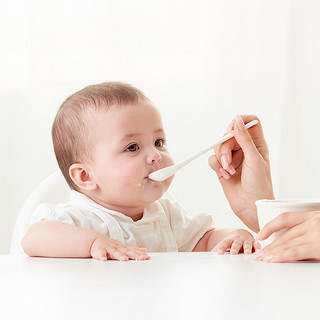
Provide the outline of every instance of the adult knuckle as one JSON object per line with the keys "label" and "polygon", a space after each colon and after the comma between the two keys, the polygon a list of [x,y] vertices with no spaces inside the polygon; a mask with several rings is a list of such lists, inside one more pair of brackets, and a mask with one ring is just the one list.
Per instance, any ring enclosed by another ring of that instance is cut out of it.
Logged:
{"label": "adult knuckle", "polygon": [[280,214],[279,218],[279,222],[282,224],[286,222],[289,217],[289,212],[284,212]]}
{"label": "adult knuckle", "polygon": [[255,120],[258,120],[259,124],[261,122],[259,117],[255,114],[251,114],[250,116]]}
{"label": "adult knuckle", "polygon": [[211,168],[216,171],[220,169],[219,168],[221,167],[221,165],[216,156],[217,155],[215,155],[211,156],[208,160],[208,162]]}

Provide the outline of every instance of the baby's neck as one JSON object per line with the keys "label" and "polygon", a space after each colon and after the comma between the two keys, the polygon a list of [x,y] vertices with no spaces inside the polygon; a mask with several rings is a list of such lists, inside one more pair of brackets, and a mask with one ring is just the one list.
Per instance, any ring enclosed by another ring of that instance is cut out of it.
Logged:
{"label": "baby's neck", "polygon": [[138,221],[138,220],[142,219],[144,210],[145,209],[145,205],[137,206],[126,206],[112,205],[114,204],[107,203],[102,200],[95,198],[90,197],[90,195],[85,195],[87,196],[96,203],[105,208],[114,211],[121,213],[129,217],[134,221]]}

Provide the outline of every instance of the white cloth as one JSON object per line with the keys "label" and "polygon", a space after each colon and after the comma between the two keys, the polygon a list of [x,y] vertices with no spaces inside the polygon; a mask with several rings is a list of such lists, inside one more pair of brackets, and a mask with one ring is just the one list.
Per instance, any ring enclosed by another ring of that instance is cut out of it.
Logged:
{"label": "white cloth", "polygon": [[44,220],[53,220],[84,228],[92,229],[102,234],[119,241],[125,245],[143,247],[147,248],[149,252],[180,251],[191,251],[206,232],[214,228],[212,218],[209,214],[201,213],[189,218],[185,209],[177,202],[164,197],[152,203],[146,207],[140,220],[135,221],[121,213],[107,209],[99,205],[86,196],[78,192],[73,190],[70,195],[70,201],[64,204],[54,205],[46,203],[39,205],[35,210],[32,217],[32,223]]}

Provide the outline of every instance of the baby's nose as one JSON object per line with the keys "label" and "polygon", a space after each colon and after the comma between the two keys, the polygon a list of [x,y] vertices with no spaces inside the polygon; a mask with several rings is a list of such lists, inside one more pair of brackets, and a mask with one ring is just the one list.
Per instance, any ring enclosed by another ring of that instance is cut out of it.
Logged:
{"label": "baby's nose", "polygon": [[157,163],[161,161],[162,158],[160,152],[158,150],[154,150],[148,154],[147,158],[147,162],[151,164],[153,163]]}

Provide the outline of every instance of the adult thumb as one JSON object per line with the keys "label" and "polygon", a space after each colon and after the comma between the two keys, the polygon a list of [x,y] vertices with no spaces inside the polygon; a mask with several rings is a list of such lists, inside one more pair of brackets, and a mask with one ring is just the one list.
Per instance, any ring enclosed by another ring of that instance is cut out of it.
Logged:
{"label": "adult thumb", "polygon": [[235,124],[234,129],[234,136],[237,142],[243,151],[244,153],[245,158],[249,159],[253,159],[259,155],[259,152],[258,152],[250,134],[248,130],[245,126],[245,124],[241,116],[237,115],[235,117],[236,126]]}

